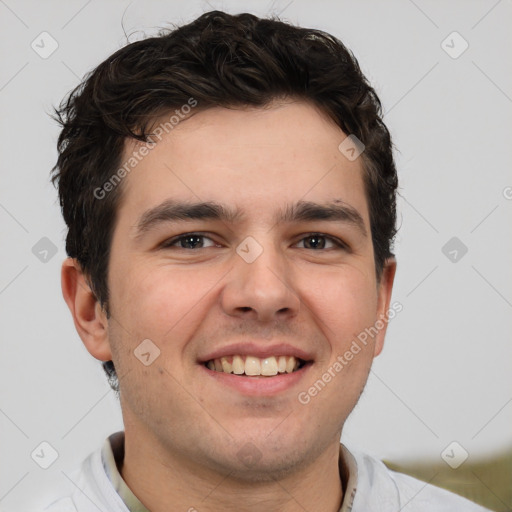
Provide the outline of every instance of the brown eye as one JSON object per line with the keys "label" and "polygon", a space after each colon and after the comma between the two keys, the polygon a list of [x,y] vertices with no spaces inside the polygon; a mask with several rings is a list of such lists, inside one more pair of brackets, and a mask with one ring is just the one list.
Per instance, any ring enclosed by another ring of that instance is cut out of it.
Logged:
{"label": "brown eye", "polygon": [[303,248],[308,249],[317,250],[339,248],[346,248],[345,244],[338,240],[332,237],[320,234],[314,233],[303,238],[299,243],[303,243]]}
{"label": "brown eye", "polygon": [[[162,248],[166,248],[175,247],[181,249],[198,249],[215,246],[215,243],[211,239],[203,235],[195,233],[188,233],[173,238],[167,241],[162,244]],[[209,245],[207,241],[210,241]]]}
{"label": "brown eye", "polygon": [[315,235],[303,239],[305,240],[304,246],[305,244],[305,248],[314,249],[324,249],[326,244],[326,238],[321,236]]}

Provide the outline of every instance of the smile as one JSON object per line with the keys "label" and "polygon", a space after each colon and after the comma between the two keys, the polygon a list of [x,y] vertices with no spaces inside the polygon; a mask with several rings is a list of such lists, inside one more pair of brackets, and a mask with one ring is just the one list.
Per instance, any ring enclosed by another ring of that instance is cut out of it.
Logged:
{"label": "smile", "polygon": [[307,362],[293,356],[287,356],[283,355],[260,358],[253,356],[233,355],[209,360],[204,364],[207,368],[213,371],[230,374],[250,376],[262,376],[271,377],[280,374],[286,374],[295,372],[304,366]]}

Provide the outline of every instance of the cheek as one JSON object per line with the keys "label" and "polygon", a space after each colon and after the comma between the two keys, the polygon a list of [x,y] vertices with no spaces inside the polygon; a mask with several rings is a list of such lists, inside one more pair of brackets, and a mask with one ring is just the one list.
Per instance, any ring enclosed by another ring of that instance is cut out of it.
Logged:
{"label": "cheek", "polygon": [[130,272],[120,277],[120,285],[117,303],[122,305],[121,317],[131,333],[139,337],[153,339],[160,345],[171,338],[177,342],[181,338],[187,338],[187,330],[191,331],[196,328],[205,305],[209,303],[208,298],[208,292],[212,290],[222,274],[208,269],[201,270],[183,267],[178,268],[167,265],[153,265],[145,269],[141,264],[136,272]]}
{"label": "cheek", "polygon": [[301,286],[303,291],[303,299],[328,329],[328,337],[336,342],[342,342],[349,338],[356,336],[375,321],[377,308],[377,295],[376,284],[372,275],[362,270],[347,265],[334,268],[319,269],[315,272],[303,272],[305,277]]}
{"label": "cheek", "polygon": [[367,336],[364,340],[365,330],[374,323],[376,318],[377,298],[376,286],[370,274],[347,267],[307,276],[309,281],[304,281],[305,290],[309,289],[310,293],[305,294],[304,299],[325,339],[326,350],[316,369],[302,389],[298,397],[300,403],[312,408],[314,417],[324,425],[331,423],[335,429],[341,428],[346,418],[357,402],[364,388],[373,359],[373,339]]}
{"label": "cheek", "polygon": [[344,393],[348,402],[356,401],[366,381],[374,356],[374,337],[367,334],[369,329],[376,321],[377,301],[376,285],[371,273],[360,271],[352,267],[347,266],[327,269],[321,274],[317,272],[315,276],[309,275],[305,290],[310,289],[304,299],[316,318],[315,322],[327,341],[325,351],[314,379],[325,379],[333,382],[328,392],[322,394],[322,400],[338,400],[340,391]]}

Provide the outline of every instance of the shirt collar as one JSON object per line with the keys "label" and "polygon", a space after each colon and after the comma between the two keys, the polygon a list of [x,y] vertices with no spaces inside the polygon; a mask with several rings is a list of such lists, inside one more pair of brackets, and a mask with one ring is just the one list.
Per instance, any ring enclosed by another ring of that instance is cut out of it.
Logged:
{"label": "shirt collar", "polygon": [[105,440],[102,450],[102,460],[105,471],[114,488],[119,495],[130,512],[150,512],[132,492],[121,476],[118,469],[124,460],[124,432],[122,431],[114,434]]}
{"label": "shirt collar", "polygon": [[[114,488],[119,495],[130,512],[150,512],[132,492],[121,476],[118,469],[124,458],[124,432],[122,431],[111,435],[104,443],[101,454],[104,468],[107,475]],[[346,486],[343,490],[343,502],[339,512],[351,512],[355,496],[357,484],[357,465],[355,459],[346,447],[340,443],[339,462],[339,471],[342,476],[342,480],[346,481]]]}

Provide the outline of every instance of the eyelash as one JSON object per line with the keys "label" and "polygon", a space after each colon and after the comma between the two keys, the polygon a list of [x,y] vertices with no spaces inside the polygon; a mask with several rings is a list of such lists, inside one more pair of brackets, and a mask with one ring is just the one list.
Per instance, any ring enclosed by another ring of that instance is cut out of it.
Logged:
{"label": "eyelash", "polygon": [[[208,239],[215,243],[211,238],[203,234],[194,232],[182,234],[167,240],[162,243],[160,247],[166,249],[171,248],[178,242],[189,237],[195,236],[201,238]],[[334,237],[320,233],[312,232],[301,238],[299,242],[300,242],[308,238],[318,237],[323,238],[330,241],[339,249],[349,250],[349,247],[345,243],[338,239]],[[197,251],[198,249],[185,248],[181,247],[176,247],[179,249],[191,251]],[[317,251],[324,251],[329,249],[317,249]],[[204,249],[204,247],[200,247],[199,249]],[[314,248],[309,250],[315,250]]]}

